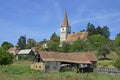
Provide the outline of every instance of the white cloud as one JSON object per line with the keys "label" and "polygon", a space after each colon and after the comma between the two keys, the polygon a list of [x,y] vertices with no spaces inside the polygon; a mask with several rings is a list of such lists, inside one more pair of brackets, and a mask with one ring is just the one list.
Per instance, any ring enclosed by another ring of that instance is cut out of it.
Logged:
{"label": "white cloud", "polygon": [[[78,23],[87,21],[88,22],[95,20],[99,20],[97,21],[101,20],[105,20],[103,21],[110,19],[115,18],[113,17],[118,17],[119,18],[120,16],[120,12],[115,12],[117,13],[111,13],[98,15],[95,15],[95,17],[87,18],[79,20],[81,19],[79,19],[72,22],[71,25],[77,24]],[[118,20],[115,20],[115,22],[116,22],[120,21],[120,19],[116,19]],[[113,22],[114,22],[114,21],[113,21]]]}

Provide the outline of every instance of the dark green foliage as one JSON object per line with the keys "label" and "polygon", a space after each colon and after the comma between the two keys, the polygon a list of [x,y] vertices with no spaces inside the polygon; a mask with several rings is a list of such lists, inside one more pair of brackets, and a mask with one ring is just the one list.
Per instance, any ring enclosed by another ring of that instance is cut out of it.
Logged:
{"label": "dark green foliage", "polygon": [[115,47],[115,51],[120,57],[120,47]]}
{"label": "dark green foliage", "polygon": [[72,52],[76,52],[83,51],[84,47],[84,43],[83,42],[79,37],[78,40],[74,41],[71,46],[71,50]]}
{"label": "dark green foliage", "polygon": [[26,36],[20,36],[19,40],[18,38],[18,43],[17,43],[19,48],[21,49],[25,49],[26,47]]}
{"label": "dark green foliage", "polygon": [[5,65],[9,64],[13,62],[13,55],[8,52],[3,48],[0,48],[0,65]]}
{"label": "dark green foliage", "polygon": [[59,43],[60,39],[59,36],[56,36],[58,35],[54,32],[50,38],[51,41],[49,43],[48,41],[47,48],[46,50],[51,51],[59,51]]}
{"label": "dark green foliage", "polygon": [[96,32],[95,26],[93,24],[89,23],[88,22],[86,31],[90,32],[89,33],[89,36],[94,35]]}
{"label": "dark green foliage", "polygon": [[102,46],[98,51],[98,55],[103,55],[105,59],[107,58],[106,55],[110,54],[110,51],[108,47],[106,46]]}
{"label": "dark green foliage", "polygon": [[96,29],[96,33],[94,34],[98,34],[103,35],[103,31],[101,27],[99,25]]}
{"label": "dark green foliage", "polygon": [[93,24],[89,23],[88,22],[86,31],[90,32],[89,33],[88,36],[96,35],[99,34],[104,36],[108,38],[109,38],[110,34],[109,28],[106,26],[102,26],[104,27],[99,26],[95,28],[95,26]]}
{"label": "dark green foliage", "polygon": [[118,68],[120,68],[120,57],[119,57],[114,61],[113,65]]}
{"label": "dark green foliage", "polygon": [[60,37],[58,36],[56,36],[58,35],[54,32],[50,38],[51,41],[58,42],[60,41]]}
{"label": "dark green foliage", "polygon": [[59,45],[59,43],[51,41],[52,42],[50,42],[46,45],[48,46],[47,50],[50,51],[58,51]]}
{"label": "dark green foliage", "polygon": [[36,46],[36,41],[34,39],[30,38],[28,40],[27,38],[27,43],[26,47],[27,49],[31,49],[31,48]]}
{"label": "dark green foliage", "polygon": [[109,38],[110,34],[109,28],[107,26],[103,26],[102,31],[103,29],[103,35],[108,38]]}
{"label": "dark green foliage", "polygon": [[107,44],[109,41],[109,39],[99,34],[97,35],[89,36],[87,40],[93,47],[95,51],[96,50],[97,50],[105,44]]}
{"label": "dark green foliage", "polygon": [[115,41],[116,45],[120,46],[120,34],[117,34],[116,38],[115,36]]}
{"label": "dark green foliage", "polygon": [[65,43],[65,41],[62,45],[61,50],[61,52],[68,53],[70,50],[70,44],[69,43]]}
{"label": "dark green foliage", "polygon": [[13,44],[6,41],[4,41],[1,45],[1,47],[5,49],[6,50],[7,50],[12,47],[13,47]]}

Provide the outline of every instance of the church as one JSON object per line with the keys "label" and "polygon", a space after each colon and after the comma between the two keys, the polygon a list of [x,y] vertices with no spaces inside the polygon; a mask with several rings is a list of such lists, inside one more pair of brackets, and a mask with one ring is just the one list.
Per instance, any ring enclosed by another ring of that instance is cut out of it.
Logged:
{"label": "church", "polygon": [[71,42],[75,41],[79,38],[83,40],[84,38],[85,40],[88,35],[88,32],[85,31],[81,32],[71,33],[71,27],[68,21],[67,13],[65,10],[63,23],[60,28],[60,42]]}

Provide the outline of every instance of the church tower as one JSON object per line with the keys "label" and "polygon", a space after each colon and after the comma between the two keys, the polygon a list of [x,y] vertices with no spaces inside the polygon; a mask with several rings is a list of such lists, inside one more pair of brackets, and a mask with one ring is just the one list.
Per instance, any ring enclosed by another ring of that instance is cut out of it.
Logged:
{"label": "church tower", "polygon": [[61,26],[60,31],[60,42],[62,42],[66,41],[67,35],[71,33],[71,26],[70,26],[68,21],[67,12],[65,10],[63,23]]}

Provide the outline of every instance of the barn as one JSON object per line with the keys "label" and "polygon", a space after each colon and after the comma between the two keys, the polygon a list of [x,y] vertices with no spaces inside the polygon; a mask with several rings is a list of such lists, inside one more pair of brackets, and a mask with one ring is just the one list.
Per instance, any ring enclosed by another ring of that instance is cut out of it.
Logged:
{"label": "barn", "polygon": [[35,56],[35,58],[33,64],[31,66],[32,69],[41,70],[45,72],[58,72],[63,70],[63,71],[67,69],[65,68],[70,69],[73,67],[75,67],[77,71],[77,72],[84,68],[89,68],[93,69],[96,68],[97,60],[95,56],[93,55],[95,54],[89,53],[67,53],[51,52],[47,52],[41,51],[43,52],[39,52],[39,54]]}

